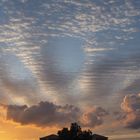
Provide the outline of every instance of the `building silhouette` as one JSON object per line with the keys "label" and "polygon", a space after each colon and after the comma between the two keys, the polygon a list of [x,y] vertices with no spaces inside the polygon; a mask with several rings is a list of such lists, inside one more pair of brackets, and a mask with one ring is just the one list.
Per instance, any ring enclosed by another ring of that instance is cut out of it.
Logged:
{"label": "building silhouette", "polygon": [[101,135],[95,134],[91,134],[93,133],[89,130],[82,131],[80,126],[76,123],[72,123],[70,129],[66,128],[62,128],[64,129],[58,131],[57,134],[58,135],[53,134],[40,138],[40,140],[108,140],[108,137],[106,137]]}
{"label": "building silhouette", "polygon": [[92,139],[93,140],[108,140],[108,137],[102,136],[103,135],[93,134]]}
{"label": "building silhouette", "polygon": [[50,135],[40,138],[40,140],[59,140],[59,136],[54,134],[53,134],[51,135]]}

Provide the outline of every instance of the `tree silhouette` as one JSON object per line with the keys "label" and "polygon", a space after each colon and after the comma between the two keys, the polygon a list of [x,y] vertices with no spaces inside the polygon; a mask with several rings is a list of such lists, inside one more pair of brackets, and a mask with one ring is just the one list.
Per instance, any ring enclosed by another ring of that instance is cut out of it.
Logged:
{"label": "tree silhouette", "polygon": [[69,140],[70,138],[70,134],[68,128],[63,128],[62,130],[58,131],[58,135],[60,139],[65,140]]}
{"label": "tree silhouette", "polygon": [[92,140],[92,132],[90,130],[86,131],[82,131],[80,126],[76,123],[72,123],[70,127],[70,130],[67,129],[69,128],[63,128],[62,130],[58,131],[58,135],[60,139],[61,140]]}
{"label": "tree silhouette", "polygon": [[70,135],[72,139],[75,139],[82,131],[81,132],[81,127],[76,123],[71,123],[70,131]]}

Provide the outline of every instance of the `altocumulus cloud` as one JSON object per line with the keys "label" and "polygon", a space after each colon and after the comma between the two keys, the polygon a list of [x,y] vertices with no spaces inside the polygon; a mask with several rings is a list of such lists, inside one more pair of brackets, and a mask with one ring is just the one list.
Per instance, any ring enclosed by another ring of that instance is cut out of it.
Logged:
{"label": "altocumulus cloud", "polygon": [[131,95],[127,95],[125,96],[121,105],[121,107],[125,114],[123,118],[124,124],[125,122],[125,127],[136,129],[140,128],[140,94],[137,95],[133,94]]}
{"label": "altocumulus cloud", "polygon": [[109,113],[106,110],[100,107],[94,107],[90,110],[85,112],[80,110],[79,108],[72,105],[68,105],[68,104],[63,106],[61,105],[57,105],[53,103],[47,101],[43,102],[43,101],[35,105],[29,107],[26,105],[9,105],[3,106],[6,108],[7,116],[6,114],[7,120],[11,120],[20,124],[23,125],[33,124],[39,127],[45,127],[57,125],[57,126],[61,126],[68,123],[76,121],[81,123],[81,125],[85,126],[92,127],[92,128],[96,126],[102,125],[104,121],[103,122],[104,117]]}

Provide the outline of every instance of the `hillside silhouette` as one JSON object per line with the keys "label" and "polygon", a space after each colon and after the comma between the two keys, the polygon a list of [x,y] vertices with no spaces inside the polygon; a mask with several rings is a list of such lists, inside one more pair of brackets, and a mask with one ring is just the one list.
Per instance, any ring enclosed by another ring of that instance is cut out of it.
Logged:
{"label": "hillside silhouette", "polygon": [[71,123],[70,129],[66,128],[62,128],[64,129],[58,131],[57,134],[58,135],[52,134],[45,137],[40,138],[40,140],[108,140],[108,138],[107,137],[96,134],[93,134],[91,130],[86,130],[82,131],[81,127],[76,123]]}

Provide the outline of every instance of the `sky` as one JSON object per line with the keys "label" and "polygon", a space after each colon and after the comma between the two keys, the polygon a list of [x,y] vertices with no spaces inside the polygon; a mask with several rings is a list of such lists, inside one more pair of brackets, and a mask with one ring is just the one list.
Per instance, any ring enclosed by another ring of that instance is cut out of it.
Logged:
{"label": "sky", "polygon": [[110,140],[136,140],[140,139],[140,45],[140,0],[0,0],[0,139],[7,140],[37,140],[41,137],[53,133],[57,133],[57,130],[68,126],[72,122],[78,122],[83,129],[90,129],[95,133],[101,134],[109,137]]}

